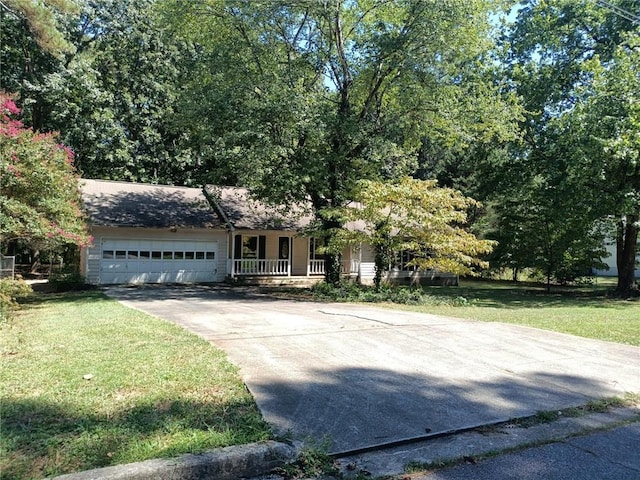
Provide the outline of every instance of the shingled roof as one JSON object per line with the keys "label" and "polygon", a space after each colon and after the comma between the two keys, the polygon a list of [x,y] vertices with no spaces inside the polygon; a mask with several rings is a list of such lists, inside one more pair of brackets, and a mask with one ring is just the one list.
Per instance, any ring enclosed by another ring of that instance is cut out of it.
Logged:
{"label": "shingled roof", "polygon": [[229,227],[242,230],[277,230],[298,231],[308,226],[312,218],[308,210],[298,205],[286,207],[273,207],[251,197],[248,189],[239,187],[219,187],[210,185],[206,187],[206,194],[199,188],[179,187],[114,181],[83,179],[81,185],[84,206],[92,224],[97,226],[159,228],[222,228]]}
{"label": "shingled roof", "polygon": [[205,189],[206,194],[220,211],[222,216],[233,228],[243,230],[276,230],[299,231],[310,225],[312,218],[309,208],[299,205],[281,206],[277,207],[268,205],[251,197],[248,189],[240,187],[221,187],[209,185]]}
{"label": "shingled roof", "polygon": [[224,228],[224,224],[208,202],[200,188],[179,187],[99,180],[82,179],[80,183],[84,205],[93,225],[114,227],[179,228]]}

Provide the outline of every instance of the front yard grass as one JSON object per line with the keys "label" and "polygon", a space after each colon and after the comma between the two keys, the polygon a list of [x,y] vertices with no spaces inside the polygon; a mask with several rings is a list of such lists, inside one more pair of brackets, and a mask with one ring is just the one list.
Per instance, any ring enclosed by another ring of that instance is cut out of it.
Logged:
{"label": "front yard grass", "polygon": [[12,322],[0,325],[1,385],[0,478],[15,479],[37,478],[93,468],[179,454],[200,452],[211,448],[269,439],[271,434],[251,396],[240,379],[236,368],[229,363],[224,354],[203,340],[174,325],[125,307],[97,292],[80,292],[67,294],[36,295]]}
{"label": "front yard grass", "polygon": [[[532,284],[514,284],[510,282],[467,280],[463,279],[459,287],[425,287],[425,293],[446,300],[432,304],[410,306],[405,305],[393,307],[447,316],[491,322],[499,322],[516,324],[565,333],[579,336],[640,346],[640,299],[629,300],[619,299],[608,295],[613,285],[608,280],[600,280],[594,285],[563,287],[554,287],[551,293],[547,293],[544,286]],[[464,301],[456,301],[462,297]]]}
{"label": "front yard grass", "polygon": [[595,278],[592,284],[563,286],[552,286],[551,292],[547,292],[545,285],[533,283],[462,279],[459,286],[385,287],[378,292],[372,287],[359,286],[352,283],[344,283],[335,288],[320,283],[308,292],[289,290],[285,295],[323,301],[336,301],[360,303],[374,303],[386,307],[482,321],[511,323],[591,338],[640,346],[640,298],[622,299],[611,296],[615,286],[615,278]]}

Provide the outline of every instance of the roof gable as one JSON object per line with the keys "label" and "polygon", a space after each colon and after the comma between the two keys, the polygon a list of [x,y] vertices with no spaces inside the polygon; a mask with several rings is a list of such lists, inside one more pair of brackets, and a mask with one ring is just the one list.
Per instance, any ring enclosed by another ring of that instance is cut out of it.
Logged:
{"label": "roof gable", "polygon": [[245,230],[266,230],[299,231],[309,226],[312,220],[310,209],[300,205],[294,205],[278,207],[268,205],[251,197],[248,189],[240,187],[221,187],[209,185],[205,189],[206,194],[221,212],[222,216],[236,229]]}

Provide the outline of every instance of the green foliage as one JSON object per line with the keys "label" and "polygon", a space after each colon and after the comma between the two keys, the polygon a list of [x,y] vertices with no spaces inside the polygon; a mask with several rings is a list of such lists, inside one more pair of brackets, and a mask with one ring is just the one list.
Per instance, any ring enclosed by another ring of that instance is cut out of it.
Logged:
{"label": "green foliage", "polygon": [[275,473],[282,476],[288,480],[292,479],[315,478],[332,475],[336,476],[339,475],[339,470],[335,462],[331,456],[326,453],[326,449],[322,448],[311,448],[303,448],[298,455],[295,461],[275,469]]}
{"label": "green foliage", "polygon": [[17,239],[24,239],[33,244],[45,245],[51,247],[68,244],[82,245],[90,242],[80,206],[80,194],[78,180],[73,165],[73,154],[70,149],[58,143],[54,135],[37,133],[30,129],[24,128],[21,122],[12,118],[20,112],[8,95],[0,92],[0,240],[4,242]]}
{"label": "green foliage", "polygon": [[574,168],[569,171],[576,184],[583,188],[591,188],[591,201],[596,202],[604,213],[617,220],[615,233],[619,255],[617,259],[618,275],[618,293],[628,295],[633,288],[640,229],[640,108],[640,33],[622,35],[622,44],[617,46],[608,60],[596,57],[584,66],[594,76],[590,86],[579,90],[581,96],[574,109],[559,119],[560,128],[568,131],[575,147],[572,151]]}
{"label": "green foliage", "polygon": [[19,307],[18,302],[20,298],[28,296],[32,292],[32,288],[23,279],[0,279],[0,323],[4,322],[10,319],[14,311]]}
{"label": "green foliage", "polygon": [[[203,46],[202,63],[185,87],[189,114],[210,154],[205,160],[214,181],[223,179],[247,185],[260,197],[282,205],[309,199],[328,244],[341,225],[323,211],[344,207],[358,179],[396,178],[414,171],[423,138],[432,138],[445,145],[467,145],[475,141],[486,144],[514,136],[513,122],[521,115],[516,103],[486,71],[492,70],[486,54],[492,47],[487,1],[449,2],[414,0],[403,2],[221,2],[201,0],[195,2],[167,1],[162,4],[163,12],[174,31]],[[328,268],[339,264],[329,259]]]}
{"label": "green foliage", "polygon": [[410,253],[415,257],[408,263],[422,270],[435,270],[464,275],[474,274],[472,267],[485,267],[489,265],[479,257],[490,252],[494,242],[479,239],[462,227],[467,222],[467,211],[479,204],[454,189],[437,187],[436,181],[424,181],[405,177],[396,182],[360,181],[353,197],[357,203],[342,209],[341,215],[354,226],[352,230],[345,231],[336,239],[345,242],[364,241],[372,246],[376,253],[376,286],[380,286],[383,271],[388,270],[402,250]]}
{"label": "green foliage", "polygon": [[[497,158],[485,180],[482,198],[489,207],[490,215],[485,224],[490,237],[500,241],[491,263],[498,268],[510,268],[515,272],[530,267],[538,269],[548,280],[569,281],[591,268],[601,268],[604,239],[615,235],[615,229],[603,226],[604,219],[613,218],[622,222],[625,230],[636,224],[638,212],[638,149],[633,140],[637,135],[635,107],[638,88],[637,25],[596,2],[560,0],[549,2],[531,0],[523,2],[513,25],[508,25],[505,34],[505,58],[512,84],[526,106],[526,119],[521,125],[523,142],[511,146],[506,157]],[[626,267],[619,265],[619,271],[634,271],[636,234],[632,231],[621,237]],[[614,0],[613,5],[629,9],[630,2]]]}
{"label": "green foliage", "polygon": [[313,297],[319,300],[325,301],[348,302],[379,303],[391,303],[409,305],[438,305],[459,306],[466,305],[470,302],[464,297],[459,295],[451,297],[446,297],[430,294],[422,288],[399,287],[386,285],[376,288],[357,284],[353,282],[342,282],[337,285],[322,283],[316,284],[312,290]]}
{"label": "green foliage", "polygon": [[[72,1],[64,0],[50,0],[46,2],[42,2],[30,0],[4,0],[1,7],[8,10],[11,16],[15,17],[27,24],[40,48],[55,55],[61,55],[66,52],[73,50],[73,46],[68,42],[60,31],[56,15],[71,13],[76,10],[76,6]],[[2,12],[3,17],[7,14]],[[4,17],[3,20],[3,29],[4,27]]]}
{"label": "green foliage", "polygon": [[62,141],[75,150],[77,167],[84,177],[175,184],[201,184],[201,175],[198,142],[178,121],[177,112],[183,108],[179,96],[181,85],[196,53],[190,45],[165,35],[155,22],[153,0],[131,1],[91,1],[81,3],[76,15],[67,15],[59,27],[75,50],[59,59],[38,48],[26,24],[11,17],[7,19],[7,29],[12,38],[20,38],[19,43],[2,49],[2,85],[19,93],[19,100],[25,111],[25,123],[39,131],[59,131]]}
{"label": "green foliage", "polygon": [[529,268],[536,269],[546,281],[570,282],[581,276],[588,275],[592,268],[604,268],[600,259],[607,254],[604,245],[607,229],[605,223],[585,220],[584,216],[588,214],[590,207],[578,204],[580,199],[573,195],[569,185],[561,181],[552,187],[547,180],[538,177],[536,185],[518,185],[510,189],[508,194],[496,195],[489,205],[488,214],[485,223],[487,237],[497,241],[498,245],[490,258],[491,265],[494,270],[511,269],[517,279],[517,273]]}
{"label": "green foliage", "polygon": [[84,277],[73,268],[72,270],[60,272],[52,273],[49,279],[49,285],[57,292],[62,292],[83,290],[88,288]]}

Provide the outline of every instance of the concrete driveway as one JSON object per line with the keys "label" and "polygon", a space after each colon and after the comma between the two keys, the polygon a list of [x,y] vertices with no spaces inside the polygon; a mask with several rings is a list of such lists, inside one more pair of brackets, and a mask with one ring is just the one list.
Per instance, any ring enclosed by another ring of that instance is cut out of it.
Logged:
{"label": "concrete driveway", "polygon": [[312,443],[328,442],[330,453],[342,453],[452,431],[549,410],[584,404],[591,399],[640,391],[640,348],[582,338],[530,328],[441,317],[357,305],[318,303],[276,299],[245,288],[240,291],[222,287],[149,286],[136,288],[112,287],[105,292],[129,306],[176,323],[221,347],[236,365],[265,417],[278,433],[289,433],[294,439]]}

